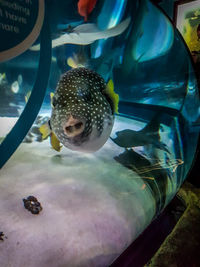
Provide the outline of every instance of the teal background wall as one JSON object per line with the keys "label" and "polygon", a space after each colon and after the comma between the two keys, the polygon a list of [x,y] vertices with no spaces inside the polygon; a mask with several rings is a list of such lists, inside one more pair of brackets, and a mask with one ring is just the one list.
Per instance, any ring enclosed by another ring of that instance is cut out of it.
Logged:
{"label": "teal background wall", "polygon": [[166,13],[173,21],[174,6],[174,2],[178,0],[154,0],[151,2],[153,2],[159,5]]}

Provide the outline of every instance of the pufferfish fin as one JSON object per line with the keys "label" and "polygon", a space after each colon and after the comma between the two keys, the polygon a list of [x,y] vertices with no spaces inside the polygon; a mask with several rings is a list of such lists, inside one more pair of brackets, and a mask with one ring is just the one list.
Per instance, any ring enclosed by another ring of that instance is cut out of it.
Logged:
{"label": "pufferfish fin", "polygon": [[44,140],[48,138],[50,136],[51,132],[51,130],[49,126],[48,122],[46,123],[41,126],[40,126],[39,130],[42,135],[42,139]]}
{"label": "pufferfish fin", "polygon": [[112,80],[111,78],[107,84],[105,92],[109,97],[111,100],[113,104],[113,108],[115,113],[118,113],[118,107],[119,99],[119,95],[114,92],[114,84]]}
{"label": "pufferfish fin", "polygon": [[62,147],[60,144],[59,140],[58,139],[54,133],[52,131],[51,134],[50,141],[53,149],[59,152],[60,152],[60,151]]}
{"label": "pufferfish fin", "polygon": [[30,97],[31,93],[31,91],[28,91],[26,95],[25,96],[25,102],[27,103]]}
{"label": "pufferfish fin", "polygon": [[51,106],[53,109],[53,101],[54,93],[52,92],[50,94]]}

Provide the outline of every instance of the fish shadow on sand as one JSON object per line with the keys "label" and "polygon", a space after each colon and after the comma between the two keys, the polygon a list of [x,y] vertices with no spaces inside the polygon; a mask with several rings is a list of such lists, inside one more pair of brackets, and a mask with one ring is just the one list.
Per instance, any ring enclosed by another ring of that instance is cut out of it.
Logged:
{"label": "fish shadow on sand", "polygon": [[161,120],[161,114],[156,114],[145,127],[139,131],[135,131],[130,129],[126,129],[121,131],[116,132],[116,138],[110,137],[113,142],[119,146],[125,148],[125,151],[117,156],[114,157],[115,160],[127,168],[128,168],[137,173],[144,181],[142,189],[148,188],[151,192],[155,199],[156,213],[157,214],[164,208],[166,200],[166,193],[168,181],[169,173],[169,166],[168,166],[158,158],[153,159],[149,159],[134,151],[133,148],[140,146],[152,145],[156,148],[162,150],[166,153],[171,153],[168,149],[165,144],[160,141],[160,137],[159,132]]}
{"label": "fish shadow on sand", "polygon": [[135,172],[143,179],[144,183],[142,189],[148,188],[151,192],[155,200],[156,211],[156,215],[157,214],[164,208],[166,199],[166,192],[168,180],[168,174],[166,170],[159,164],[159,160],[156,164],[151,163],[148,159],[136,152],[132,149],[125,149],[125,151],[117,156],[114,157],[114,160],[121,164],[127,168]]}

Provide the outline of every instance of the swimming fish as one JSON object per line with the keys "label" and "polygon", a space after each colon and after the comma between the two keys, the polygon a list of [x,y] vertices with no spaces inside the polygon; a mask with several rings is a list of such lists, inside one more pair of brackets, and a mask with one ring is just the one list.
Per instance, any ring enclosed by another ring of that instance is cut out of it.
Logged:
{"label": "swimming fish", "polygon": [[11,86],[11,91],[16,94],[17,93],[18,93],[23,81],[23,78],[21,74],[19,74],[17,80],[12,83]]}
{"label": "swimming fish", "polygon": [[168,182],[168,174],[165,168],[164,169],[162,165],[159,165],[159,161],[155,166],[150,160],[131,149],[125,149],[124,152],[114,157],[115,162],[116,161],[127,168],[137,173],[140,178],[142,178],[146,185],[149,191],[149,189],[150,189],[153,196],[154,196],[156,205],[156,213],[163,209],[166,199],[166,193]]}
{"label": "swimming fish", "polygon": [[[87,45],[92,43],[97,40],[101,39],[105,39],[119,35],[125,31],[129,25],[131,20],[131,18],[129,17],[114,27],[104,30],[100,30],[95,24],[91,23],[82,24],[78,26],[73,29],[73,32],[64,34],[60,36],[60,37],[53,40],[52,41],[52,48],[62,45],[70,43],[71,44]],[[31,47],[30,50],[35,51],[39,51],[40,49],[40,44],[38,44]]]}
{"label": "swimming fish", "polygon": [[[34,123],[29,131],[23,141],[25,143],[31,143],[35,141],[40,142],[42,142],[44,139],[40,130],[40,127],[48,122],[50,118],[48,117],[50,116],[46,116],[38,115],[38,116],[34,122]],[[48,138],[48,137],[49,136],[45,137]]]}
{"label": "swimming fish", "polygon": [[104,80],[109,80],[110,76],[111,78],[113,74],[113,67],[119,66],[121,63],[121,59],[120,54],[124,52],[122,47],[118,47],[107,49],[104,54],[97,58],[91,58],[91,57],[88,53],[85,46],[80,46],[79,50],[75,53],[72,53],[67,59],[67,65],[71,67],[71,68],[84,67],[88,68],[92,67],[92,69],[101,75]]}
{"label": "swimming fish", "polygon": [[0,84],[6,80],[6,74],[4,73],[0,73]]}
{"label": "swimming fish", "polygon": [[138,131],[130,130],[132,129],[127,129],[120,131],[116,132],[116,138],[114,138],[110,137],[112,141],[121,147],[128,148],[140,146],[143,146],[151,144],[155,146],[157,148],[165,151],[169,153],[170,154],[169,150],[167,148],[165,143],[160,142],[159,127],[160,129],[160,117],[159,115],[155,115],[147,125],[142,129]]}
{"label": "swimming fish", "polygon": [[93,10],[96,4],[97,0],[79,0],[78,5],[78,11],[80,15],[84,17],[84,18],[85,23],[88,19],[88,16]]}
{"label": "swimming fish", "polygon": [[114,91],[114,86],[112,80],[106,85],[102,77],[97,73],[86,68],[81,67],[79,68],[75,68],[68,71],[63,75],[58,83],[55,94],[51,93],[52,109],[51,117],[48,123],[39,128],[44,140],[49,134],[51,137],[51,141],[52,147],[59,152],[61,147],[59,143],[61,143],[66,147],[73,150],[88,152],[93,152],[102,147],[109,137],[114,123],[114,112],[117,112],[117,108],[119,97]]}
{"label": "swimming fish", "polygon": [[68,66],[72,67],[70,68],[86,67],[87,63],[87,60],[85,54],[81,51],[82,52],[75,54],[77,53],[73,53],[73,55],[72,56],[67,58],[67,62]]}
{"label": "swimming fish", "polygon": [[30,97],[31,93],[31,91],[28,91],[26,95],[25,96],[25,102],[27,103]]}
{"label": "swimming fish", "polygon": [[14,93],[18,93],[19,89],[19,85],[18,81],[14,81],[11,86],[11,91]]}

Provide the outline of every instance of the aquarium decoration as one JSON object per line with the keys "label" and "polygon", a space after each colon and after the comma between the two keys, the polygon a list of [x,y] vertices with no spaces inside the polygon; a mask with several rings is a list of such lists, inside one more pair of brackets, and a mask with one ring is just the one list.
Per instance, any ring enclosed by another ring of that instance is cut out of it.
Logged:
{"label": "aquarium decoration", "polygon": [[[193,163],[199,136],[199,90],[190,52],[183,38],[172,22],[158,7],[148,0],[66,0],[36,1],[0,0],[0,34],[5,37],[0,45],[0,223],[0,247],[1,251],[0,266],[4,267],[8,263],[14,266],[96,266],[101,267],[108,266],[128,247],[167,206],[183,183]],[[12,37],[19,33],[19,38]]]}
{"label": "aquarium decoration", "polygon": [[196,0],[192,1],[175,1],[174,15],[174,19],[176,26],[182,35],[189,48],[191,52],[194,51],[199,51],[200,49],[199,34],[200,28],[198,31],[198,29],[200,22],[200,2],[199,0]]}
{"label": "aquarium decoration", "polygon": [[198,0],[194,0],[196,1],[175,1],[174,6],[174,22],[176,26],[182,35],[192,55],[194,62],[196,65],[196,72],[199,74],[200,50],[200,1]]}

